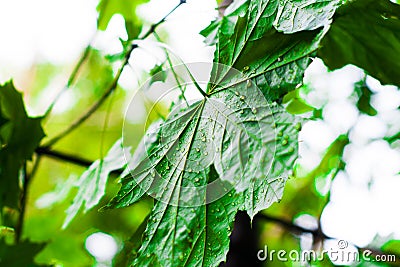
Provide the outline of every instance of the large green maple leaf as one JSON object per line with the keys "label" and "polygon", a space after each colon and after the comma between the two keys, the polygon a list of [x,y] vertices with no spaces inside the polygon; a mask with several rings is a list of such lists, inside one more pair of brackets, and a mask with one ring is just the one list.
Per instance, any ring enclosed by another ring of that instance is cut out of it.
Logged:
{"label": "large green maple leaf", "polygon": [[[308,19],[309,26],[305,27],[294,22],[291,28],[292,35],[277,31],[286,31],[274,25],[283,11],[287,12],[284,1],[242,1],[229,10],[225,17],[215,22],[202,33],[211,35],[208,42],[217,44],[214,62],[221,63],[214,66],[206,91],[201,99],[184,108],[176,108],[157,130],[148,133],[143,142],[152,144],[146,149],[141,149],[142,154],[129,167],[131,173],[121,179],[122,186],[117,196],[109,203],[108,208],[125,207],[137,202],[147,193],[156,199],[145,230],[142,244],[133,263],[134,266],[215,266],[225,259],[229,246],[229,239],[235,214],[240,210],[245,210],[251,217],[282,197],[285,182],[297,156],[297,133],[300,127],[293,116],[289,114],[275,101],[301,83],[304,71],[325,32],[322,28],[328,23],[333,11],[324,16],[316,15],[326,10],[326,5],[311,5],[304,14],[304,19]],[[314,3],[317,1],[285,1],[290,2]],[[318,19],[309,21],[313,11]],[[241,70],[245,73],[239,75],[232,68]]]}

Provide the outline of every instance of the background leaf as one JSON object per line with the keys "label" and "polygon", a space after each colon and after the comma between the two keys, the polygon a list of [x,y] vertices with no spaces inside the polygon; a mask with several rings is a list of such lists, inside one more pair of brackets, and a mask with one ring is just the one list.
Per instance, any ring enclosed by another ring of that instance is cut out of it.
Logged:
{"label": "background leaf", "polygon": [[157,64],[150,70],[150,74],[151,78],[150,84],[157,82],[163,82],[165,81],[167,77],[167,73],[163,70],[163,64]]}
{"label": "background leaf", "polygon": [[388,0],[357,0],[353,1],[349,1],[339,9],[334,17],[331,28],[321,42],[321,47],[318,52],[318,56],[322,58],[327,66],[332,69],[337,69],[349,64],[353,64],[367,71],[368,74],[378,79],[385,84],[392,84],[400,86],[400,77],[399,73],[400,65],[400,6]]}
{"label": "background leaf", "polygon": [[3,242],[3,240],[0,240],[0,266],[27,267],[39,267],[39,265],[35,264],[34,261],[35,256],[44,248],[45,244],[39,244],[31,243],[27,241],[22,242],[16,245],[8,245]]}
{"label": "background leaf", "polygon": [[141,24],[138,19],[136,15],[136,7],[141,4],[147,2],[147,0],[137,0],[133,1],[127,0],[101,0],[98,6],[99,15],[98,20],[98,29],[102,30],[106,30],[107,26],[113,15],[118,14],[122,15],[125,21],[125,25],[129,40],[136,38],[140,32]]}
{"label": "background leaf", "polygon": [[282,103],[285,104],[286,109],[289,113],[294,114],[302,114],[308,112],[314,111],[315,109],[307,103],[306,102],[300,95],[300,89],[302,88],[298,88],[286,94],[283,98]]}
{"label": "background leaf", "polygon": [[327,177],[329,174],[334,173],[333,176],[334,177],[336,173],[340,170],[344,169],[344,163],[342,158],[344,149],[349,143],[349,137],[344,134],[337,137],[327,149],[323,157],[318,166],[313,169],[308,175],[314,179],[320,177]]}
{"label": "background leaf", "polygon": [[32,155],[42,139],[45,135],[41,126],[41,118],[29,118],[26,112],[23,101],[22,96],[15,88],[12,81],[0,86],[0,107],[1,113],[0,118],[0,136],[2,146],[0,150],[0,208],[7,206],[14,208],[18,207],[20,189],[19,184],[19,171],[25,161],[31,159]]}
{"label": "background leaf", "polygon": [[356,82],[354,89],[355,92],[358,97],[358,101],[357,101],[356,105],[360,112],[366,114],[370,116],[373,116],[377,115],[377,111],[371,104],[371,98],[374,94],[366,84],[365,81],[361,81],[357,83]]}
{"label": "background leaf", "polygon": [[66,228],[79,211],[82,205],[84,205],[84,212],[86,212],[98,204],[105,193],[105,190],[108,177],[112,171],[122,169],[126,164],[125,156],[121,140],[118,140],[113,146],[105,157],[104,159],[96,160],[80,177],[76,185],[79,189],[72,203],[67,210],[67,216],[62,227]]}

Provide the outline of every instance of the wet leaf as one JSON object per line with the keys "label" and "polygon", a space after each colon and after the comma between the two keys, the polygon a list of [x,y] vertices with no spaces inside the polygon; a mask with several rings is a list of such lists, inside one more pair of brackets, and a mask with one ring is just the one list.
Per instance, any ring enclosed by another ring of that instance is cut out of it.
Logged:
{"label": "wet leaf", "polygon": [[[284,34],[275,28],[283,11],[287,12],[286,16],[290,16],[289,11],[285,5],[289,1],[247,1],[243,5],[248,12],[239,15],[235,23],[229,18],[223,18],[220,23],[214,61],[233,67],[244,72],[262,91],[267,99],[273,101],[278,99],[301,83],[304,72],[310,62],[310,57],[317,51],[321,38],[326,32],[320,28],[327,25],[332,12],[319,16],[321,8],[317,5],[312,9],[314,1],[297,1],[305,6],[310,5],[306,13],[300,16],[310,25],[306,29],[316,29],[311,31],[304,31],[302,23],[293,23],[290,30],[291,34]],[[213,69],[212,76],[218,85],[223,81],[227,82],[226,86],[230,86],[230,82],[225,76],[229,74],[217,66]],[[295,15],[297,11],[293,10],[291,14]],[[308,21],[310,17],[314,17],[313,21]],[[333,5],[328,9],[334,9]],[[210,87],[210,91],[215,90]]]}
{"label": "wet leaf", "polygon": [[313,30],[328,25],[331,21],[331,19],[339,3],[339,0],[330,0],[332,1],[320,0],[307,1],[297,0],[285,0],[280,3],[278,10],[278,15],[274,21],[274,25],[277,30],[286,33],[293,33],[302,30]]}
{"label": "wet leaf", "polygon": [[[126,176],[121,179],[121,190],[106,208],[117,208],[129,206],[143,198],[147,194],[153,197],[155,201],[137,256],[132,265],[137,266],[216,266],[226,258],[235,214],[240,210],[246,211],[251,217],[282,198],[284,186],[297,155],[297,133],[302,127],[291,114],[275,102],[302,82],[304,70],[308,66],[310,56],[314,54],[324,33],[321,28],[329,22],[331,13],[318,17],[319,7],[314,10],[317,21],[308,21],[307,31],[297,23],[292,28],[293,34],[280,33],[275,29],[274,22],[278,19],[280,7],[279,1],[236,1],[225,13],[225,17],[212,23],[202,34],[207,36],[210,43],[216,43],[215,63],[224,63],[213,68],[206,92],[202,93],[203,97],[186,107],[176,106],[165,121],[156,129],[147,133],[149,141],[144,140],[145,147],[140,162],[130,165]],[[311,8],[305,16],[312,17]],[[243,71],[239,76],[233,68]]]}

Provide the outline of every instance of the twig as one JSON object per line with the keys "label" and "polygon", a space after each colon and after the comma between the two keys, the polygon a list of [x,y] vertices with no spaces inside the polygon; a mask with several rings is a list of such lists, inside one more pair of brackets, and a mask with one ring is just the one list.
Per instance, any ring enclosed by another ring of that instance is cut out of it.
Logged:
{"label": "twig", "polygon": [[[98,101],[91,106],[85,114],[84,114],[75,121],[66,129],[48,141],[44,146],[49,147],[53,145],[61,139],[68,135],[68,134],[74,130],[89,118],[104,102],[109,96],[116,88],[120,77],[126,65],[128,64],[132,51],[139,46],[136,44],[131,44],[128,49],[123,62],[112,82],[105,91]],[[152,34],[158,26],[164,22],[167,18],[169,16],[180,6],[186,2],[186,0],[181,0],[172,10],[159,21],[155,24],[151,25],[147,32],[141,37],[139,39],[143,40]]]}

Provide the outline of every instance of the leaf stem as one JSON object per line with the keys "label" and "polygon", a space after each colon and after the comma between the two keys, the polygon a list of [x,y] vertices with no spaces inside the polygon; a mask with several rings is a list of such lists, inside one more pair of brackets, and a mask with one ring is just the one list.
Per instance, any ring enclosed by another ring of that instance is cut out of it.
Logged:
{"label": "leaf stem", "polygon": [[[163,46],[162,46],[165,51],[170,51],[170,53],[174,55],[180,62],[185,68],[185,69],[188,73],[190,77],[191,81],[192,81],[196,88],[204,97],[208,97],[209,95],[201,89],[201,88],[197,82],[187,66],[183,60],[172,51],[169,47],[164,44]],[[158,40],[157,36],[156,37]],[[173,70],[172,67],[171,69]],[[168,54],[167,55],[168,57]]]}
{"label": "leaf stem", "polygon": [[[167,61],[172,72],[175,80],[181,92],[182,99],[184,100],[187,106],[189,106],[188,102],[185,96],[186,86],[183,88],[180,82],[178,74],[176,72],[173,67],[172,61],[171,59],[167,48],[163,47],[163,49],[165,53]],[[155,31],[154,34],[154,35],[159,42],[162,42],[161,38],[159,36]]]}
{"label": "leaf stem", "polygon": [[199,91],[204,98],[207,98],[208,96],[208,94],[204,91],[203,91],[197,82],[187,66],[186,65],[185,63],[184,66],[188,73],[190,77],[190,78],[198,91]]}

